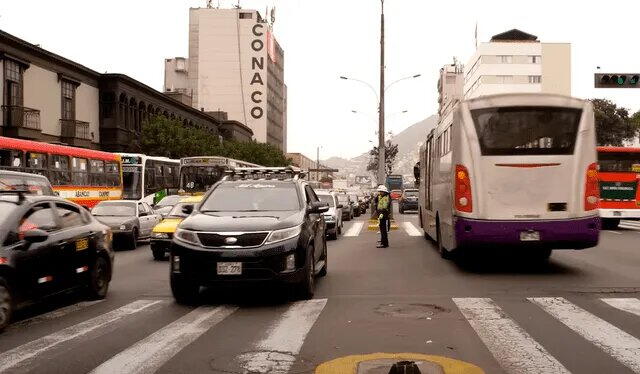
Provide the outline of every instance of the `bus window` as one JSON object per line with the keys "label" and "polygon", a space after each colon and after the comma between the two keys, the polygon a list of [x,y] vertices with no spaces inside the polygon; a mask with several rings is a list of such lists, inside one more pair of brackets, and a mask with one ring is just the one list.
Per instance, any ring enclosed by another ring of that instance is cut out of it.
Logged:
{"label": "bus window", "polygon": [[22,159],[23,154],[22,151],[12,150],[8,150],[4,149],[0,151],[0,166],[4,169],[9,169],[19,171],[23,167],[23,163]]}
{"label": "bus window", "polygon": [[47,166],[47,155],[42,153],[26,152],[26,166],[25,171],[30,173],[37,174],[45,176],[48,176],[46,172]]}
{"label": "bus window", "polygon": [[88,166],[87,159],[81,158],[77,158],[73,157],[72,160],[72,184],[79,186],[85,186],[89,185],[88,180]]}
{"label": "bus window", "polygon": [[58,155],[50,155],[50,179],[52,184],[56,186],[60,186],[69,185],[71,181],[69,170],[69,160],[68,156]]}
{"label": "bus window", "polygon": [[154,189],[157,190],[163,189],[165,186],[164,175],[163,164],[160,162],[156,162],[155,165],[155,184]]}
{"label": "bus window", "polygon": [[90,160],[90,177],[89,181],[92,186],[104,186],[106,182],[105,176],[104,174],[105,170],[104,165],[104,161],[100,160]]}
{"label": "bus window", "polygon": [[115,162],[105,162],[105,174],[107,181],[106,185],[110,187],[119,187],[121,184],[119,164]]}
{"label": "bus window", "polygon": [[155,191],[156,180],[155,175],[155,162],[147,160],[145,164],[144,172],[145,176],[144,187],[144,196],[154,193]]}

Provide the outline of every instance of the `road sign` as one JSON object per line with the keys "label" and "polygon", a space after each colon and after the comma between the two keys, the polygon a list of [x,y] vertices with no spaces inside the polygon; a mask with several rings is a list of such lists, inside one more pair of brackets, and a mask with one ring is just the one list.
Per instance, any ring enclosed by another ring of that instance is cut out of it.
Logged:
{"label": "road sign", "polygon": [[640,73],[594,73],[594,84],[595,88],[640,88]]}

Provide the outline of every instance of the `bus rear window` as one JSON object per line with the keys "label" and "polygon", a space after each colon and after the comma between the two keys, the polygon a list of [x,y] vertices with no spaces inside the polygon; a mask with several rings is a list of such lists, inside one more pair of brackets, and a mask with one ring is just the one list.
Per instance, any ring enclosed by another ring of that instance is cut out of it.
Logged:
{"label": "bus rear window", "polygon": [[582,111],[581,109],[556,107],[528,107],[501,107],[472,110],[471,113],[480,144],[482,155],[567,155],[573,153]]}
{"label": "bus rear window", "polygon": [[640,153],[607,152],[599,152],[598,156],[599,172],[629,172],[640,173]]}

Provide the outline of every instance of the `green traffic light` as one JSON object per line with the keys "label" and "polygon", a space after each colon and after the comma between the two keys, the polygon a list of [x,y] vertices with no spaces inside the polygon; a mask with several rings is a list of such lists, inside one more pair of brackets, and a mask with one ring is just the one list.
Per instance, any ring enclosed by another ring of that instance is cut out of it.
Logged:
{"label": "green traffic light", "polygon": [[629,83],[631,85],[636,85],[640,79],[640,76],[638,75],[634,75],[630,78]]}
{"label": "green traffic light", "polygon": [[618,76],[617,80],[617,84],[619,85],[623,85],[624,84],[626,80],[626,76],[625,75],[622,75]]}

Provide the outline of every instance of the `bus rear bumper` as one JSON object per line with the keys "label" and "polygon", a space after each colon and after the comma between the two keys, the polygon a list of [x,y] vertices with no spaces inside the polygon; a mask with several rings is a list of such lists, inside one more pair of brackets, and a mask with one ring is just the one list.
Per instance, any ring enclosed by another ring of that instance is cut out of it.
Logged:
{"label": "bus rear bumper", "polygon": [[[597,246],[599,239],[599,233],[601,225],[599,217],[593,216],[584,218],[561,220],[517,221],[489,220],[480,220],[456,217],[455,226],[456,241],[458,247],[470,247],[503,246],[548,248],[555,249],[582,249]],[[539,240],[522,240],[521,236],[522,232],[539,232]]]}

